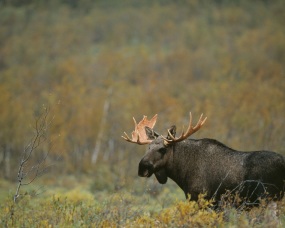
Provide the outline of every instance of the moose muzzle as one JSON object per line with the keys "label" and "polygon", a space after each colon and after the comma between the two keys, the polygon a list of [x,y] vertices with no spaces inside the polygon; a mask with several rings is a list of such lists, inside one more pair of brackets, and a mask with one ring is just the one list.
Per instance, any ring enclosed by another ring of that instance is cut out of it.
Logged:
{"label": "moose muzzle", "polygon": [[147,161],[145,161],[142,159],[139,164],[138,175],[141,177],[149,177],[153,174],[154,170],[154,166],[151,162]]}

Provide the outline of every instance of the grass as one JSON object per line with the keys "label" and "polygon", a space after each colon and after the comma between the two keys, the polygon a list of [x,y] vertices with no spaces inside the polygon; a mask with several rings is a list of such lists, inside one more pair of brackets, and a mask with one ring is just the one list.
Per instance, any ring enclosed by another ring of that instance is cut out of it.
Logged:
{"label": "grass", "polygon": [[[262,206],[255,208],[250,211],[239,211],[230,207],[224,208],[220,211],[215,211],[210,208],[211,202],[204,199],[202,194],[198,202],[189,202],[185,200],[182,191],[172,183],[168,184],[167,187],[156,184],[151,180],[138,179],[138,182],[134,184],[132,188],[126,186],[113,191],[107,190],[94,191],[93,182],[92,178],[85,176],[76,177],[74,176],[57,177],[57,181],[43,178],[31,186],[24,192],[25,196],[16,204],[12,204],[12,196],[16,185],[2,180],[0,182],[1,190],[0,205],[0,225],[3,227],[241,227],[283,227],[285,223],[285,200],[278,203],[277,210]],[[36,196],[37,189],[45,183],[45,191]]]}

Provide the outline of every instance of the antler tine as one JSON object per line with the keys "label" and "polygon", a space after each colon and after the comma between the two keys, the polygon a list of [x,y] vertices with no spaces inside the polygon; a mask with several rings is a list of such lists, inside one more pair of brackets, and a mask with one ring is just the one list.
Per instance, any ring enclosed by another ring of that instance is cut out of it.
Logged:
{"label": "antler tine", "polygon": [[[189,125],[190,130],[189,128],[189,132],[187,132],[187,137],[191,135],[197,131],[202,127],[205,122],[207,118],[207,117],[203,120],[202,121],[203,116],[203,112],[200,116],[200,117],[197,123],[194,127],[190,126],[193,124]],[[190,112],[191,117],[192,119],[192,116]]]}
{"label": "antler tine", "polygon": [[148,142],[144,142],[140,141],[139,136],[139,134],[137,140],[136,141],[132,139],[128,136],[126,132],[123,133],[127,136],[121,136],[122,138],[129,142],[138,144],[141,145],[150,143]]}
{"label": "antler tine", "polygon": [[189,116],[189,125],[185,133],[184,132],[184,125],[183,128],[182,133],[180,137],[176,138],[171,134],[169,130],[168,131],[169,137],[172,139],[168,139],[163,137],[166,142],[168,143],[172,143],[181,141],[187,138],[191,135],[197,131],[203,126],[207,119],[207,117],[203,119],[203,115],[202,113],[195,127],[192,126],[192,114],[190,111]]}
{"label": "antler tine", "polygon": [[[202,121],[201,126],[203,126],[207,119],[207,117],[204,117],[206,118]],[[202,115],[203,115],[203,114],[202,113]]]}
{"label": "antler tine", "polygon": [[186,138],[188,137],[189,132],[191,132],[192,120],[192,114],[193,113],[189,112],[189,125],[185,133],[184,132],[184,126],[183,124],[182,132],[181,136],[179,138],[175,139],[176,138],[172,139],[175,141],[179,141],[177,140],[181,141]]}
{"label": "antler tine", "polygon": [[185,137],[187,134],[191,129],[192,127],[192,114],[193,113],[189,112],[189,125],[186,131]]}
{"label": "antler tine", "polygon": [[131,138],[130,138],[126,132],[124,132],[125,136],[120,136],[127,141],[132,142]]}
{"label": "antler tine", "polygon": [[169,135],[172,140],[175,140],[175,137],[170,133],[170,129],[167,130]]}
{"label": "antler tine", "polygon": [[126,132],[124,132],[125,136],[120,136],[126,140],[130,138],[129,137]]}
{"label": "antler tine", "polygon": [[199,128],[197,130],[201,127],[202,127],[205,122],[207,118],[206,116],[204,120],[202,120],[203,114],[204,113],[202,113],[199,119],[199,120],[194,128],[194,129]]}

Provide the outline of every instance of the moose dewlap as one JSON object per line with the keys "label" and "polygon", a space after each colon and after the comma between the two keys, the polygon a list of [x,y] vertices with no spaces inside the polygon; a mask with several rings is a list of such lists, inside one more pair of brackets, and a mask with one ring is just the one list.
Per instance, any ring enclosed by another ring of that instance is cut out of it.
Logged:
{"label": "moose dewlap", "polygon": [[206,193],[206,199],[214,199],[217,204],[227,193],[238,194],[240,198],[252,205],[258,204],[259,199],[266,198],[274,200],[279,200],[284,196],[285,164],[285,157],[277,153],[269,151],[263,151],[243,152],[232,149],[213,139],[189,139],[188,137],[200,129],[206,121],[202,114],[197,124],[193,128],[192,123],[192,116],[190,111],[190,117],[188,129],[176,138],[176,127],[174,126],[167,130],[167,136],[165,137],[152,130],[157,120],[157,114],[151,120],[147,120],[146,116],[137,124],[135,120],[135,129],[132,133],[132,139],[125,132],[123,137],[126,141],[142,145],[148,143],[148,148],[147,152],[140,162],[138,169],[138,175],[142,177],[150,177],[153,173],[161,184],[165,184],[170,177],[175,182],[184,192],[187,199],[190,194],[192,200],[197,201],[199,193]]}

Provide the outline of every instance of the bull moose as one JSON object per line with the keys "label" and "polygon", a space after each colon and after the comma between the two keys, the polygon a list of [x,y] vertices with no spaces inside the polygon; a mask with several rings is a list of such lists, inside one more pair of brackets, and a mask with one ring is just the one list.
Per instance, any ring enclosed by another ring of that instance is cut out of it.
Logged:
{"label": "bull moose", "polygon": [[257,204],[261,198],[276,200],[281,200],[284,194],[285,166],[285,157],[277,153],[269,151],[261,151],[245,152],[234,150],[215,140],[206,138],[202,139],[189,139],[188,137],[200,129],[206,121],[202,114],[196,125],[192,127],[192,116],[190,111],[190,116],[189,125],[186,131],[183,130],[181,136],[176,137],[176,128],[174,124],[169,130],[168,128],[166,137],[157,133],[153,129],[157,119],[157,114],[149,121],[145,115],[138,125],[134,117],[135,129],[132,133],[132,139],[125,132],[123,137],[126,141],[141,145],[148,144],[148,149],[146,153],[139,163],[138,171],[138,175],[142,177],[151,177],[154,173],[159,183],[165,184],[170,177],[184,192],[186,197],[197,202],[199,193],[204,193],[206,199],[212,199],[216,202],[216,206],[227,193],[239,194],[240,199],[248,205],[253,205]]}

